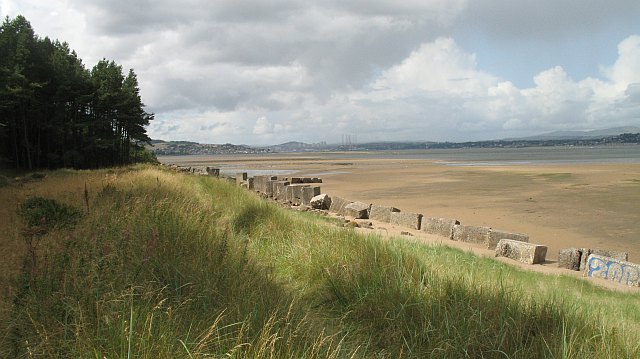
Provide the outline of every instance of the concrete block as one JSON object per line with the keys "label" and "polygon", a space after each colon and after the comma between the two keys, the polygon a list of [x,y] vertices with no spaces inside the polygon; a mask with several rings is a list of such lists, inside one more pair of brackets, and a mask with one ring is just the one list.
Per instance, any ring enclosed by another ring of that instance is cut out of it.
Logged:
{"label": "concrete block", "polygon": [[372,205],[361,202],[353,202],[345,206],[345,215],[353,217],[356,219],[369,219],[369,210]]}
{"label": "concrete block", "polygon": [[315,209],[323,210],[327,210],[330,208],[331,202],[331,198],[326,194],[320,194],[320,195],[313,197],[310,202],[310,206]]}
{"label": "concrete block", "polygon": [[506,239],[502,239],[498,242],[495,257],[504,257],[516,260],[528,264],[534,264],[543,263],[546,258],[547,246],[514,240]]}
{"label": "concrete block", "polygon": [[457,219],[436,218],[430,217],[426,217],[422,219],[421,230],[425,232],[430,234],[442,236],[449,239],[453,238],[453,229],[455,225],[459,225],[460,223]]}
{"label": "concrete block", "polygon": [[580,265],[582,253],[582,250],[578,248],[568,248],[559,250],[558,259],[558,267],[564,268],[577,271],[580,269]]}
{"label": "concrete block", "polygon": [[236,183],[239,185],[243,183],[247,180],[248,176],[247,172],[240,172],[236,173]]}
{"label": "concrete block", "polygon": [[452,239],[458,241],[476,243],[485,244],[488,242],[490,230],[492,230],[488,227],[472,226],[464,225],[454,225]]}
{"label": "concrete block", "polygon": [[372,220],[377,220],[383,222],[390,223],[391,212],[400,212],[400,210],[396,208],[387,206],[377,205],[373,204],[370,209],[369,218]]}
{"label": "concrete block", "polygon": [[580,271],[584,271],[586,267],[587,261],[589,255],[594,254],[602,256],[609,257],[622,261],[628,261],[628,253],[619,251],[612,251],[599,249],[581,248],[580,250],[582,251],[580,263]]}
{"label": "concrete block", "polygon": [[600,278],[624,285],[637,287],[640,286],[640,265],[606,256],[594,254],[590,254],[587,259],[585,268],[584,275],[588,277]]}
{"label": "concrete block", "polygon": [[212,176],[219,177],[220,173],[220,169],[219,168],[207,167],[206,166],[206,171],[208,175]]}
{"label": "concrete block", "polygon": [[286,189],[284,201],[286,202],[293,203],[294,194],[294,190],[293,186],[289,185]]}
{"label": "concrete block", "polygon": [[272,187],[273,185],[273,199],[277,201],[284,201],[286,200],[287,188],[290,184],[288,181],[284,181],[280,180],[278,181],[274,181]]}
{"label": "concrete block", "polygon": [[255,176],[254,178],[253,176],[254,184],[254,190],[259,193],[266,194],[266,183],[269,177],[265,176]]}
{"label": "concrete block", "polygon": [[308,187],[308,185],[292,185],[294,184],[287,186],[286,195],[285,200],[295,205],[301,205],[302,203],[303,193],[303,189],[304,187]]}
{"label": "concrete block", "polygon": [[305,184],[318,183],[322,183],[322,179],[321,178],[309,177],[291,177],[290,182],[293,184]]}
{"label": "concrete block", "polygon": [[515,240],[523,242],[529,242],[529,237],[527,234],[511,232],[504,231],[500,230],[490,229],[489,235],[486,243],[488,249],[495,249],[498,242],[502,239],[508,239]]}
{"label": "concrete block", "polygon": [[318,186],[312,186],[310,187],[303,187],[302,192],[302,204],[308,206],[310,206],[312,198],[316,196],[320,195],[320,187]]}
{"label": "concrete block", "polygon": [[260,177],[258,176],[254,176],[256,177],[251,177],[253,178],[254,188],[255,191],[259,192],[259,188],[258,188],[260,184]]}
{"label": "concrete block", "polygon": [[274,192],[275,182],[278,182],[275,180],[271,179],[267,179],[265,185],[265,192],[264,192],[268,197],[272,197]]}
{"label": "concrete block", "polygon": [[390,223],[392,224],[401,226],[413,229],[419,230],[421,226],[422,214],[419,214],[407,212],[390,212]]}
{"label": "concrete block", "polygon": [[344,209],[349,203],[353,202],[340,197],[334,196],[331,199],[330,207],[329,209],[330,211],[340,215],[344,215]]}

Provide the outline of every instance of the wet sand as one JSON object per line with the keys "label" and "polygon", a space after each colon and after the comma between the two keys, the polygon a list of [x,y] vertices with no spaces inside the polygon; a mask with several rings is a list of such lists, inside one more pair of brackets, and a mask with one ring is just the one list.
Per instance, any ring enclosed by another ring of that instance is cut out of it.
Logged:
{"label": "wet sand", "polygon": [[314,154],[289,154],[262,156],[215,156],[161,157],[161,162],[198,166],[214,166],[263,171],[296,171],[295,175],[307,175],[323,177],[322,192],[354,200],[393,206],[405,211],[421,213],[430,217],[455,218],[468,225],[488,226],[497,229],[527,233],[531,242],[549,246],[547,260],[554,261],[560,248],[579,247],[627,251],[631,262],[640,263],[640,163],[612,164],[555,164],[533,165],[529,164],[507,165],[446,165],[433,160],[416,159],[372,158],[358,154]]}

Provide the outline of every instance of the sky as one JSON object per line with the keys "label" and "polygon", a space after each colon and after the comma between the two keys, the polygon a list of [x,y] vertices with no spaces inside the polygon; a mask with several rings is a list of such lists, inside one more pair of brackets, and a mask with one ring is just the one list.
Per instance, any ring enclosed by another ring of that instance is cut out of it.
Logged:
{"label": "sky", "polygon": [[465,141],[520,137],[560,130],[591,130],[622,126],[640,126],[640,0],[400,0],[328,0],[315,2],[296,0],[0,0],[1,17],[23,14],[39,36],[68,42],[89,69],[104,57],[136,72],[147,112],[156,114],[147,131],[153,139],[258,145],[276,144],[291,141],[339,143],[347,136],[360,142],[417,140],[432,141]]}

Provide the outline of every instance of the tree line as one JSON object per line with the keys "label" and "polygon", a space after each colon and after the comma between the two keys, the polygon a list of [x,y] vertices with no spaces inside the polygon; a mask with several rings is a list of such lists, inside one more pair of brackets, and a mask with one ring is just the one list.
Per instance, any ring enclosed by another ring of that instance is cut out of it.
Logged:
{"label": "tree line", "polygon": [[0,167],[10,167],[18,169],[55,168],[67,167],[78,168],[94,168],[126,164],[149,159],[150,153],[144,150],[143,144],[150,141],[145,128],[153,118],[153,114],[145,112],[136,75],[132,69],[125,75],[121,66],[113,61],[101,60],[90,70],[86,69],[82,61],[66,42],[38,37],[25,17],[20,15],[12,19],[6,16],[0,28]]}

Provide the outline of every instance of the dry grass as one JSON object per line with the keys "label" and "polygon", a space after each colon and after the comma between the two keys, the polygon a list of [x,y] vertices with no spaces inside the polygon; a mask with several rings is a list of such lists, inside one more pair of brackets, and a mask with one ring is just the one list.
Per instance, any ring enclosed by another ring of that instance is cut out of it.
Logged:
{"label": "dry grass", "polygon": [[[20,251],[20,224],[14,208],[29,195],[50,198],[86,210],[85,183],[88,195],[89,211],[74,229],[47,232],[37,253],[38,264],[24,271],[13,294],[17,304],[11,313],[10,348],[0,348],[0,355],[9,353],[37,357],[117,357],[344,358],[502,357],[527,358],[635,357],[640,353],[637,337],[639,296],[605,291],[570,278],[559,278],[556,285],[538,285],[551,279],[443,246],[428,247],[405,241],[387,241],[330,225],[311,216],[284,211],[235,186],[213,179],[174,174],[145,166],[127,170],[50,173],[44,181],[23,183],[2,194],[13,201],[14,238],[5,242]],[[19,260],[6,267],[14,277],[21,265]]]}
{"label": "dry grass", "polygon": [[19,218],[17,210],[22,202],[27,198],[36,196],[54,199],[63,203],[86,210],[85,201],[85,188],[87,189],[90,202],[94,200],[97,193],[109,183],[113,182],[120,174],[125,173],[124,169],[111,169],[99,171],[80,171],[62,170],[54,172],[38,172],[44,176],[33,176],[26,173],[19,177],[4,176],[3,184],[0,188],[0,240],[0,253],[3,253],[3,257],[0,261],[0,323],[6,323],[11,307],[11,300],[15,294],[15,289],[13,284],[20,273],[27,250],[27,245],[22,234],[25,228],[23,221]]}

